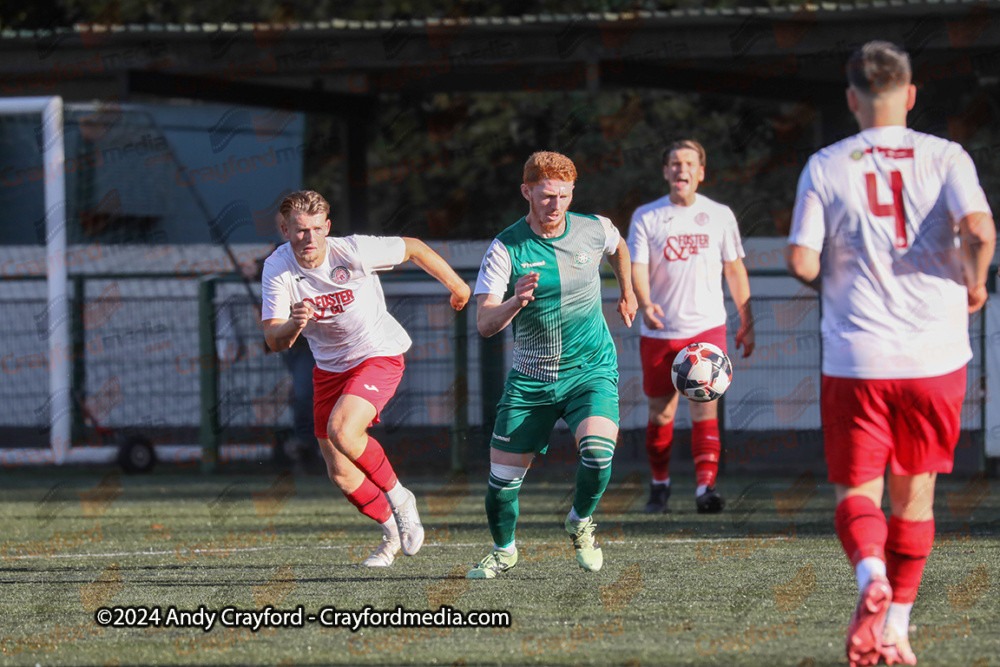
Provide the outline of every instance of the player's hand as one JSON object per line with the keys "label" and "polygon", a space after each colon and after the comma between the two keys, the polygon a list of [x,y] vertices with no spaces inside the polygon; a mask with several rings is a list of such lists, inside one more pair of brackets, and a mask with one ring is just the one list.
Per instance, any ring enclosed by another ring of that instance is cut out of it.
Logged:
{"label": "player's hand", "polygon": [[977,286],[968,288],[968,311],[970,314],[975,312],[982,308],[988,298],[988,294],[985,285],[979,285]]}
{"label": "player's hand", "polygon": [[457,310],[462,310],[469,301],[469,297],[472,296],[472,291],[464,282],[460,285],[451,294],[451,307]]}
{"label": "player's hand", "polygon": [[664,324],[660,318],[664,317],[664,313],[661,307],[657,304],[650,304],[641,309],[641,314],[647,327],[656,330],[664,328]]}
{"label": "player's hand", "polygon": [[635,318],[638,308],[637,301],[633,291],[629,290],[621,295],[619,300],[617,309],[625,325],[630,328]]}
{"label": "player's hand", "polygon": [[747,325],[741,325],[735,336],[736,349],[740,349],[742,346],[743,351],[742,358],[749,358],[755,349],[755,334],[752,322]]}
{"label": "player's hand", "polygon": [[312,316],[314,312],[313,308],[308,304],[304,302],[297,302],[292,307],[292,319],[300,330],[304,328]]}
{"label": "player's hand", "polygon": [[533,293],[538,284],[539,273],[532,271],[517,280],[514,290],[515,296],[520,302],[522,308],[528,305],[529,302],[534,300]]}
{"label": "player's hand", "polygon": [[471,294],[471,290],[467,284],[463,282],[457,290],[452,292],[450,303],[454,310],[459,311],[463,309],[470,299]]}

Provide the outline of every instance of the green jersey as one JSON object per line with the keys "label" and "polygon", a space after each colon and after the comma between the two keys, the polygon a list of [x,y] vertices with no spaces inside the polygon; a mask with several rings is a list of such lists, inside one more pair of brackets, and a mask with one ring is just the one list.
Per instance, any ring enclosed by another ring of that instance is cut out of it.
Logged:
{"label": "green jersey", "polygon": [[616,252],[621,236],[611,221],[604,217],[566,213],[566,231],[559,237],[543,238],[532,231],[526,219],[522,218],[499,234],[488,249],[479,273],[475,294],[493,294],[505,300],[513,296],[517,280],[532,271],[539,273],[538,285],[534,291],[534,298],[514,318],[514,370],[537,380],[554,381],[563,378],[567,372],[580,367],[617,369],[616,351],[602,311],[600,266],[603,255]]}

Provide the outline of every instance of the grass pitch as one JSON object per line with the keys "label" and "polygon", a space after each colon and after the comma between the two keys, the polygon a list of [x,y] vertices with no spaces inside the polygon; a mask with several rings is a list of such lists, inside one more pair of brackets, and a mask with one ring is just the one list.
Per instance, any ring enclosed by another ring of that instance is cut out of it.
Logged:
{"label": "grass pitch", "polygon": [[[729,502],[724,514],[696,515],[691,484],[676,479],[669,515],[647,516],[641,512],[647,489],[639,473],[618,469],[597,515],[606,564],[600,573],[585,573],[575,563],[562,523],[571,501],[569,481],[548,481],[532,470],[521,493],[518,543],[521,559],[516,569],[493,581],[466,581],[463,574],[491,548],[482,502],[486,474],[407,481],[416,492],[428,538],[422,552],[383,571],[360,568],[379,534],[324,478],[286,475],[200,477],[195,473],[129,477],[108,470],[6,472],[0,505],[3,533],[0,609],[0,665],[67,665],[554,664],[565,665],[844,665],[843,634],[857,596],[853,578],[833,531],[832,489],[809,472],[797,479],[752,479],[721,476],[719,487]],[[1000,503],[994,481],[942,479],[936,500],[938,536],[912,617],[912,640],[921,665],[997,665],[1000,562]],[[127,605],[257,609],[267,605],[315,613],[322,607],[428,610],[447,604],[461,610],[506,610],[514,620],[511,628],[363,629],[357,632],[314,624],[253,632],[216,626],[213,630],[100,628],[93,621],[97,606]]]}

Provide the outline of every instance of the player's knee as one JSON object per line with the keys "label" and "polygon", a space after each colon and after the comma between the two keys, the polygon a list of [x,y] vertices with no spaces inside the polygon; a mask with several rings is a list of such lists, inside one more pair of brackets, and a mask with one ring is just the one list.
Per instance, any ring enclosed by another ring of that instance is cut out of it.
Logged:
{"label": "player's knee", "polygon": [[528,469],[528,465],[513,465],[491,462],[490,469],[490,474],[493,479],[499,482],[520,482],[524,477]]}
{"label": "player's knee", "polygon": [[689,404],[691,418],[693,422],[699,422],[718,418],[718,404],[714,401],[706,403],[700,403],[692,401]]}
{"label": "player's knee", "polygon": [[615,446],[615,441],[610,438],[599,436],[585,436],[580,439],[579,452],[582,464],[588,467],[602,470],[610,467],[612,462]]}
{"label": "player's knee", "polygon": [[327,428],[327,435],[333,446],[339,449],[344,437],[344,432],[343,428],[335,424],[331,421]]}
{"label": "player's knee", "polygon": [[329,438],[334,447],[339,451],[344,452],[349,449],[363,438],[366,439],[364,431],[357,433],[358,429],[341,416],[333,415],[330,419],[327,429]]}
{"label": "player's knee", "polygon": [[674,418],[673,411],[655,411],[650,408],[648,421],[656,426],[663,426],[672,422]]}

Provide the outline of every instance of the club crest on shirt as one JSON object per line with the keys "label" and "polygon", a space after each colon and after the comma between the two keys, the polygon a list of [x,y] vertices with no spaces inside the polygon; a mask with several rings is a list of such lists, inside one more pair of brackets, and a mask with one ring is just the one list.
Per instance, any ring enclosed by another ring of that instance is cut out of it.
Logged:
{"label": "club crest on shirt", "polygon": [[332,279],[335,284],[342,285],[346,284],[350,279],[350,270],[343,266],[338,266],[332,270],[331,275]]}
{"label": "club crest on shirt", "polygon": [[858,161],[862,159],[864,155],[864,152],[860,150],[855,150],[850,154],[850,158],[855,161]]}
{"label": "club crest on shirt", "polygon": [[709,215],[704,212],[699,212],[695,217],[695,222],[699,225],[703,226],[709,223]]}
{"label": "club crest on shirt", "polygon": [[591,254],[584,250],[580,250],[575,253],[574,261],[577,266],[582,266],[588,264],[592,259]]}

